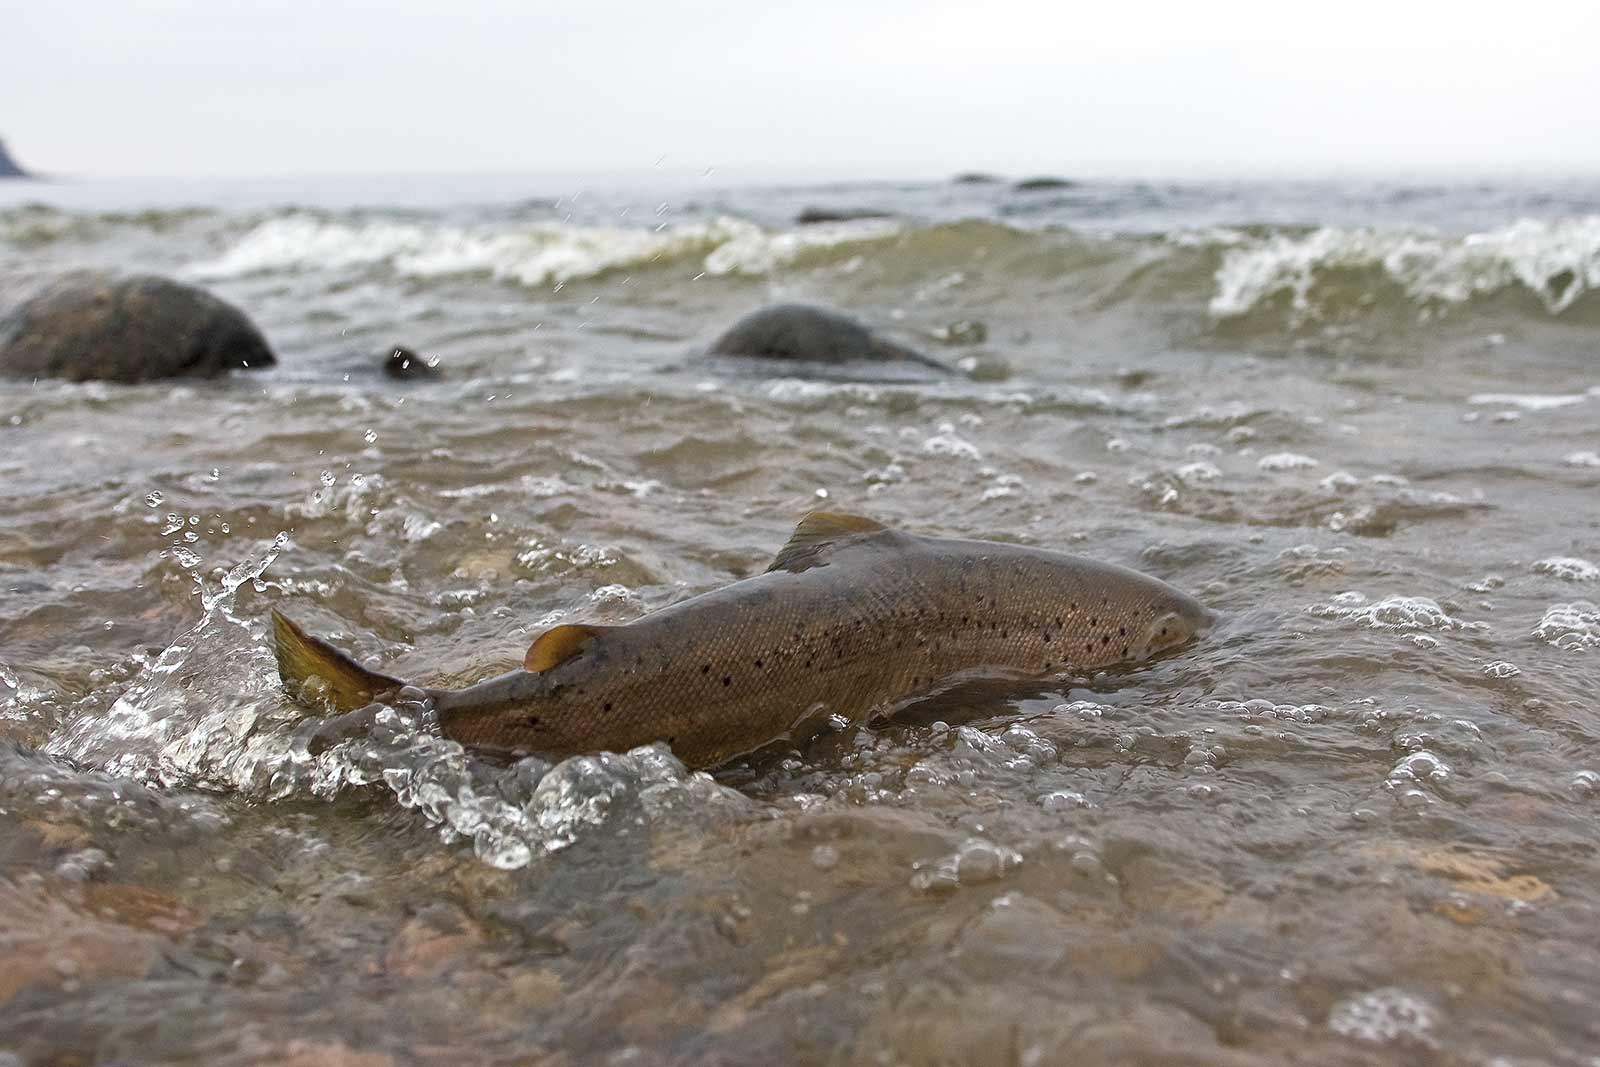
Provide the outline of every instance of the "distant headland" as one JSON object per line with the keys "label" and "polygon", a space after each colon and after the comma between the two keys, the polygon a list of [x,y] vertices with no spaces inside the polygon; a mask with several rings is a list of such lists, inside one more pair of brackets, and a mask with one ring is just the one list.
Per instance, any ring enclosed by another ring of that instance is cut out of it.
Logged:
{"label": "distant headland", "polygon": [[31,176],[14,161],[6,149],[4,142],[0,139],[0,178],[26,178]]}

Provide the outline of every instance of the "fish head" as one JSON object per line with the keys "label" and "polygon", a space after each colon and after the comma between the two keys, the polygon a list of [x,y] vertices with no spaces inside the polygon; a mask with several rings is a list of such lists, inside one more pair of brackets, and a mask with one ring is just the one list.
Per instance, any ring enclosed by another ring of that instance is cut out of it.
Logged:
{"label": "fish head", "polygon": [[1128,658],[1136,661],[1148,659],[1168,650],[1186,645],[1208,631],[1216,620],[1216,615],[1195,599],[1164,583],[1155,582],[1159,588],[1151,590],[1151,602],[1146,614],[1149,620],[1130,650]]}

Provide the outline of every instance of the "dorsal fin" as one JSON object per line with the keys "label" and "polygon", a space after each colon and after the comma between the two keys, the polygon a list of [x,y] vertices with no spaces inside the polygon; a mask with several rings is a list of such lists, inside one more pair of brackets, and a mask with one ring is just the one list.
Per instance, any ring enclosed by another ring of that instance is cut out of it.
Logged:
{"label": "dorsal fin", "polygon": [[887,531],[887,527],[869,518],[847,514],[818,511],[809,514],[799,523],[790,539],[776,555],[768,571],[782,570],[799,572],[819,564],[821,551],[847,539]]}
{"label": "dorsal fin", "polygon": [[579,654],[588,642],[608,631],[611,627],[576,624],[562,624],[546,631],[537,638],[529,648],[524,661],[525,670],[537,673],[547,671],[569,660]]}

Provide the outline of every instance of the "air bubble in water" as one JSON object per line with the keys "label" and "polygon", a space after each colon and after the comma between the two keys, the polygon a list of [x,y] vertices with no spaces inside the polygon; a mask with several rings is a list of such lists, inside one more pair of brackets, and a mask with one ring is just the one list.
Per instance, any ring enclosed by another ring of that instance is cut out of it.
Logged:
{"label": "air bubble in water", "polygon": [[1355,996],[1336,1004],[1330,1013],[1327,1025],[1335,1033],[1357,1040],[1372,1043],[1413,1043],[1431,1046],[1435,1043],[1430,1033],[1435,1024],[1435,1012],[1428,1003],[1398,988],[1385,987]]}

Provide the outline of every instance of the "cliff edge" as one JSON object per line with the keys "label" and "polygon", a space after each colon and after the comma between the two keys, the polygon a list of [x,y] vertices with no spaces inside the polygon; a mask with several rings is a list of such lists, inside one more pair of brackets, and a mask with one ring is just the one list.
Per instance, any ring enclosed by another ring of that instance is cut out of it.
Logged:
{"label": "cliff edge", "polygon": [[0,140],[0,178],[23,178],[31,176],[19,166],[12,158],[7,151],[4,142]]}

